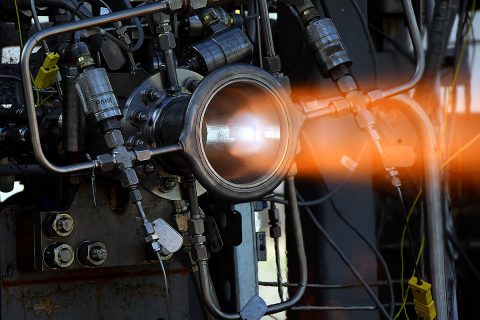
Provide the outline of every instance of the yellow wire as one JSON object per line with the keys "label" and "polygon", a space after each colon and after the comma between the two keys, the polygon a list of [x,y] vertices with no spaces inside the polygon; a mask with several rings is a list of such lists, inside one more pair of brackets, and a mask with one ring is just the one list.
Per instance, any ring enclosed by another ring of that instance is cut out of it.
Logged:
{"label": "yellow wire", "polygon": [[22,50],[23,48],[23,39],[21,29],[20,16],[18,7],[17,2],[16,0],[12,0],[14,3],[15,8],[16,12],[18,28],[19,35],[20,41],[20,46]]}
{"label": "yellow wire", "polygon": [[[407,319],[409,319],[409,318],[406,312],[406,302],[408,298],[409,290],[410,292],[410,287],[407,287],[407,288],[403,297],[402,305],[401,306],[394,318],[394,320],[395,320],[398,318],[402,311],[403,310]],[[423,252],[424,247],[425,243],[425,238],[422,238],[421,245],[417,256],[416,265],[418,265],[420,259]],[[413,272],[412,277],[415,276],[416,270],[416,268],[414,268]],[[403,286],[403,280],[402,282],[402,288]]]}
{"label": "yellow wire", "polygon": [[[409,221],[420,198],[422,194],[422,190],[421,188],[408,212],[406,222],[403,229],[400,244],[401,267],[401,287],[402,297],[408,296],[404,289],[404,252],[403,247],[405,238],[406,230],[406,225]],[[401,312],[404,308],[401,308],[397,313],[395,317],[394,316],[394,320],[397,319]],[[405,316],[408,320],[408,316],[405,311]],[[423,247],[420,249],[423,250]]]}
{"label": "yellow wire", "polygon": [[441,169],[442,169],[459,155],[464,151],[467,149],[477,141],[480,137],[480,133],[479,133],[463,146],[453,154],[441,165]]}
{"label": "yellow wire", "polygon": [[443,150],[446,144],[446,132],[448,112],[448,108],[454,104],[452,100],[453,96],[453,91],[458,79],[459,72],[468,46],[469,39],[469,35],[472,29],[473,22],[476,12],[476,0],[472,0],[472,5],[470,10],[472,13],[469,19],[467,27],[466,35],[463,41],[459,58],[455,67],[451,85],[448,89],[448,101],[445,101],[446,105],[443,112],[443,116],[441,128],[440,143],[440,150]]}
{"label": "yellow wire", "polygon": [[37,107],[41,106],[49,99],[53,96],[55,92],[51,92],[49,95],[40,102],[37,105]]}

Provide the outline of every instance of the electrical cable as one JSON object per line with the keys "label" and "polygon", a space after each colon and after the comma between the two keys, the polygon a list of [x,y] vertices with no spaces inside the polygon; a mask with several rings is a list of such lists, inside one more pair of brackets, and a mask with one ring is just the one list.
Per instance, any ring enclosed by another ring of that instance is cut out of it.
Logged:
{"label": "electrical cable", "polygon": [[281,302],[284,302],[284,297],[282,284],[283,282],[281,272],[280,257],[279,242],[279,238],[274,238],[275,255],[275,259],[277,276],[277,284],[279,297]]}
{"label": "electrical cable", "polygon": [[320,0],[320,4],[323,11],[326,17],[331,17],[328,7],[325,0]]}
{"label": "electrical cable", "polygon": [[[349,219],[340,212],[333,199],[334,198],[330,198],[329,201],[336,215],[355,233],[356,233],[358,237],[362,239],[365,243],[380,261],[384,269],[387,280],[390,296],[390,315],[391,319],[394,316],[395,302],[393,283],[390,271],[388,266],[383,256],[372,242],[362,233],[355,227]],[[328,191],[328,188],[325,183],[325,187]]]}
{"label": "electrical cable", "polygon": [[350,1],[354,8],[358,16],[361,21],[362,27],[367,38],[368,44],[371,51],[371,56],[374,75],[374,81],[375,87],[378,87],[378,63],[376,53],[375,44],[371,36],[367,19],[363,13],[357,1],[355,0],[350,0]]}
{"label": "electrical cable", "polygon": [[388,42],[411,63],[414,64],[416,63],[415,58],[404,48],[403,48],[401,44],[393,38],[372,24],[368,23],[369,28]]}
{"label": "electrical cable", "polygon": [[409,226],[409,220],[407,212],[405,206],[402,192],[400,187],[397,187],[396,189],[401,206],[405,224],[406,231],[408,236],[411,249],[412,266],[413,265],[415,269],[416,267],[416,258],[417,256],[411,231],[410,227]]}
{"label": "electrical cable", "polygon": [[[407,304],[407,300],[409,291],[410,291],[410,287],[407,287],[407,291],[406,289],[405,294],[403,297],[403,302],[400,308],[397,312],[397,313],[393,319],[394,320],[396,320],[398,318],[402,311],[404,311],[406,320],[409,320],[409,318],[405,308]],[[424,246],[425,242],[425,238],[423,238],[421,242],[420,248],[418,254],[415,265],[417,265],[423,253]],[[416,267],[413,271],[412,278],[415,274],[416,270]],[[402,285],[403,287],[403,283],[402,281]]]}
{"label": "electrical cable", "polygon": [[101,0],[95,0],[98,2],[106,8],[109,12],[110,13],[114,12],[113,11],[111,8],[105,1]]}
{"label": "electrical cable", "polygon": [[480,284],[480,272],[476,267],[475,265],[468,256],[468,255],[463,248],[456,237],[454,237],[451,233],[447,233],[447,235],[449,239],[454,246],[459,252],[463,259],[464,259],[467,266],[475,277],[478,283],[479,282]]}
{"label": "electrical cable", "polygon": [[[390,316],[383,305],[367,283],[356,269],[351,263],[342,251],[322,226],[316,218],[312,211],[309,207],[305,207],[306,212],[316,227],[320,232],[332,248],[336,251],[338,255],[345,264],[350,270],[355,277],[362,285],[365,289],[368,294],[372,299],[378,307],[380,311],[386,318],[391,320]],[[304,201],[301,195],[298,194],[299,200]]]}
{"label": "electrical cable", "polygon": [[446,135],[447,121],[449,105],[454,105],[452,100],[454,87],[456,89],[458,77],[460,70],[468,45],[469,40],[468,35],[471,32],[476,11],[476,0],[472,0],[472,4],[471,9],[472,13],[468,20],[466,29],[459,56],[455,66],[451,84],[448,90],[449,94],[448,93],[449,100],[448,98],[447,104],[443,110],[442,121],[441,125],[440,146],[440,150],[446,150]]}
{"label": "electrical cable", "polygon": [[168,320],[172,320],[171,300],[170,297],[168,282],[168,281],[162,258],[161,259],[161,255],[157,250],[156,254],[159,262],[163,277],[165,290],[165,294],[167,307]]}
{"label": "electrical cable", "polygon": [[[313,200],[303,201],[302,200],[298,201],[298,205],[301,207],[307,207],[319,205],[324,203],[330,199],[332,197],[341,189],[342,189],[351,176],[353,172],[354,171],[349,171],[335,187],[325,195],[319,198]],[[284,199],[274,198],[265,198],[269,201],[280,204],[287,205],[288,205],[288,201]]]}
{"label": "electrical cable", "polygon": [[14,6],[15,6],[17,22],[19,35],[20,45],[20,49],[22,50],[24,45],[23,44],[23,39],[22,32],[21,28],[20,15],[18,7],[17,0],[11,0],[14,2]]}
{"label": "electrical cable", "polygon": [[[308,288],[327,289],[337,290],[335,289],[349,289],[362,287],[362,284],[357,283],[339,284],[325,284],[309,283],[305,286]],[[374,286],[378,287],[390,285],[388,281],[377,281],[375,282],[368,282],[367,284],[372,287]],[[277,286],[277,282],[259,281],[259,285],[262,286],[273,287]],[[285,287],[298,287],[298,283],[284,282],[283,281],[282,286]],[[400,284],[402,280],[392,280],[392,284]]]}
{"label": "electrical cable", "polygon": [[[283,281],[281,271],[280,255],[279,238],[281,236],[281,232],[277,234],[273,232],[273,228],[278,229],[280,228],[279,223],[279,218],[274,213],[276,210],[275,202],[271,202],[270,207],[269,213],[270,225],[270,234],[274,241],[275,257],[276,270],[277,280],[277,286],[279,297],[281,302],[284,302],[284,298],[283,287],[282,285]],[[270,215],[272,211],[274,215]]]}
{"label": "electrical cable", "polygon": [[[394,317],[394,308],[395,300],[393,284],[391,274],[388,266],[383,256],[376,247],[364,234],[359,231],[347,217],[342,214],[336,205],[333,199],[334,192],[330,191],[327,185],[323,179],[321,179],[323,186],[327,192],[327,195],[330,195],[328,199],[333,210],[337,216],[346,225],[360,238],[364,241],[364,242],[370,249],[381,263],[385,272],[389,289],[390,297],[390,317]],[[306,143],[305,143],[307,147],[313,155],[314,161],[316,164],[318,169],[320,169],[320,164],[317,157],[315,155],[314,149],[310,140],[309,137],[304,134],[303,137]],[[367,147],[367,143],[365,143],[356,159],[356,163],[359,163],[363,156]],[[338,186],[342,186],[346,182],[345,178],[337,187],[339,191]],[[298,191],[297,190],[297,198],[303,198]],[[354,172],[354,170],[350,170],[348,177]],[[302,203],[306,203],[304,200]]]}
{"label": "electrical cable", "polygon": [[[35,4],[35,0],[30,0],[30,5],[33,18],[35,26],[38,32],[42,30]],[[44,40],[42,40],[42,45],[44,49],[47,54],[50,52],[46,41]]]}
{"label": "electrical cable", "polygon": [[[134,52],[140,49],[143,44],[144,40],[144,31],[141,23],[139,18],[137,17],[133,19],[135,24],[137,28],[138,37],[137,41],[133,47],[131,48],[131,52]],[[131,9],[132,7],[130,0],[123,0],[123,2],[125,6],[127,9]]]}
{"label": "electrical cable", "polygon": [[[400,247],[401,269],[401,293],[403,301],[407,301],[406,300],[408,293],[408,286],[406,291],[405,292],[404,285],[405,264],[404,261],[404,244],[405,236],[407,229],[406,225],[404,225],[400,242]],[[410,219],[418,202],[419,201],[422,194],[422,190],[421,187],[419,192],[415,198],[411,206],[407,215],[407,221],[408,223]],[[402,309],[402,307],[397,313],[396,318],[400,313]],[[405,317],[408,318],[408,316],[405,310]],[[414,269],[415,271],[415,266]]]}
{"label": "electrical cable", "polygon": [[[314,206],[322,204],[329,200],[332,197],[341,189],[342,189],[353,173],[355,169],[353,167],[353,170],[349,170],[347,174],[343,177],[341,181],[325,195],[319,198],[311,200],[305,201],[298,201],[298,205],[301,207]],[[367,141],[362,147],[355,161],[358,164],[363,157],[367,149],[368,143]],[[265,198],[269,201],[285,205],[288,205],[288,201],[284,199],[275,198],[275,193],[273,198]],[[306,134],[302,132],[302,136],[306,144],[313,153],[314,149],[310,141],[310,140]],[[317,167],[320,168],[317,157],[314,157]]]}
{"label": "electrical cable", "polygon": [[[291,310],[296,311],[374,311],[378,310],[378,306],[311,306],[305,305],[307,306],[296,306],[291,308]],[[413,307],[414,304],[410,302],[411,303],[406,303],[406,305],[412,305]],[[402,303],[396,303],[396,305],[402,305]],[[383,305],[386,306],[388,305]]]}

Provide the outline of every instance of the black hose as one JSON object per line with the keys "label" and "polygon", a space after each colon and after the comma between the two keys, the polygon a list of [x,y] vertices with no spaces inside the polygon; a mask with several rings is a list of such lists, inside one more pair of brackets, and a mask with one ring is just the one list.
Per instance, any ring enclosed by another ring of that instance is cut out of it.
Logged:
{"label": "black hose", "polygon": [[[137,51],[143,45],[144,39],[144,33],[143,28],[141,24],[140,19],[137,17],[133,19],[133,20],[137,28],[138,35],[138,39],[134,46],[129,50],[132,52]],[[131,4],[129,0],[123,0],[123,2],[124,4],[127,9],[131,9],[132,8]]]}
{"label": "black hose", "polygon": [[433,115],[440,104],[440,98],[435,88],[439,74],[445,55],[450,35],[459,5],[459,0],[440,0],[435,2],[434,17],[428,33],[429,34],[425,61],[425,68],[423,76],[415,93],[415,98]]}
{"label": "black hose", "polygon": [[[252,43],[254,44],[257,42],[256,37],[256,18],[258,18],[258,14],[255,19],[246,19],[245,27],[246,27],[247,34]],[[248,0],[248,5],[247,3],[248,11],[248,15],[251,16],[255,16],[255,0]]]}
{"label": "black hose", "polygon": [[[362,285],[365,289],[368,294],[379,308],[381,313],[385,316],[386,319],[392,319],[381,302],[364,279],[338,246],[319,222],[309,207],[306,207],[305,209],[309,217],[317,229],[322,235],[332,248],[336,251],[339,256],[355,277]],[[299,199],[304,202],[304,199],[298,194]]]}
{"label": "black hose", "polygon": [[[50,6],[64,9],[69,11],[73,14],[83,19],[91,18],[93,16],[91,14],[85,6],[83,6],[83,3],[76,0],[39,0],[37,4],[45,6]],[[139,32],[139,40],[136,44],[134,48],[130,48],[124,44],[121,40],[99,27],[93,27],[92,29],[98,32],[119,46],[123,50],[128,52],[132,52],[138,49],[142,44],[144,36],[142,28],[142,32]],[[141,30],[141,24],[140,23],[137,27],[140,25]]]}

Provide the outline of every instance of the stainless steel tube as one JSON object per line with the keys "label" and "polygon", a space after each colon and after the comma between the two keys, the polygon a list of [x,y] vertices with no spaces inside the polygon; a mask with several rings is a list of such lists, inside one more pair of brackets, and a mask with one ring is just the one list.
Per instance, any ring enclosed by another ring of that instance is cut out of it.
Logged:
{"label": "stainless steel tube", "polygon": [[387,105],[396,107],[407,115],[409,119],[413,121],[416,129],[421,139],[424,162],[423,166],[425,183],[425,194],[427,214],[428,242],[429,247],[430,269],[434,297],[437,313],[437,320],[448,320],[447,291],[445,270],[446,256],[444,226],[444,220],[442,208],[441,183],[440,177],[439,152],[436,142],[436,138],[434,129],[428,117],[421,106],[413,99],[404,94],[388,99],[389,104]]}
{"label": "stainless steel tube", "polygon": [[[390,97],[411,89],[419,82],[423,74],[425,67],[425,53],[422,46],[422,40],[413,9],[411,0],[402,0],[402,4],[404,8],[408,26],[416,57],[416,65],[415,72],[407,82],[401,84],[388,89],[382,90],[378,89],[367,93],[372,103],[388,97]],[[310,107],[303,110],[309,119],[325,116],[334,113],[330,104],[331,101],[340,100],[347,101],[341,95],[317,102],[315,106],[314,102],[309,103]]]}
{"label": "stainless steel tube", "polygon": [[76,31],[89,28],[100,25],[134,17],[145,15],[168,9],[168,2],[164,1],[156,3],[142,6],[131,9],[78,21],[67,24],[52,27],[41,31],[32,36],[26,43],[21,56],[21,68],[27,114],[34,154],[40,165],[48,171],[59,174],[63,174],[76,172],[93,169],[95,166],[95,162],[86,162],[63,166],[54,165],[47,159],[42,149],[35,110],[35,103],[30,70],[30,60],[33,49],[43,40],[51,36],[58,35],[63,33]]}
{"label": "stainless steel tube", "polygon": [[[302,228],[296,195],[293,176],[286,177],[286,189],[288,196],[289,206],[291,213],[292,222],[296,244],[296,248],[300,267],[300,276],[298,288],[294,295],[286,301],[268,306],[266,314],[272,314],[283,311],[291,307],[297,303],[303,295],[305,291],[307,283],[307,263],[303,239],[303,233]],[[227,313],[222,311],[214,302],[213,298],[214,294],[210,285],[210,278],[207,261],[200,261],[198,264],[201,288],[204,301],[213,316],[227,320],[239,319],[241,318],[239,313]]]}
{"label": "stainless steel tube", "polygon": [[267,315],[279,312],[291,307],[297,303],[303,295],[306,288],[308,277],[307,262],[303,239],[303,233],[297,199],[294,181],[294,176],[288,176],[285,181],[286,194],[288,195],[289,206],[290,210],[296,245],[296,249],[299,261],[300,271],[299,284],[297,290],[294,295],[284,302],[272,305],[268,307]]}
{"label": "stainless steel tube", "polygon": [[412,40],[417,62],[415,71],[410,80],[402,84],[389,89],[382,90],[381,98],[385,98],[399,94],[412,88],[419,82],[423,74],[425,67],[425,54],[422,45],[422,41],[420,33],[413,8],[411,0],[402,0],[402,4],[404,8],[410,35]]}

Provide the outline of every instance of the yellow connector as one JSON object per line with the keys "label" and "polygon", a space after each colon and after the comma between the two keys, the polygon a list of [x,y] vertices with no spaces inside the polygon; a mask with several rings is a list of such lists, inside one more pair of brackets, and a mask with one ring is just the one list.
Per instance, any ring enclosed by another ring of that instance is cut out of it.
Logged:
{"label": "yellow connector", "polygon": [[46,57],[43,64],[38,73],[35,79],[34,84],[36,88],[41,89],[52,87],[56,79],[57,74],[59,70],[57,63],[60,58],[58,54],[54,53],[49,53]]}
{"label": "yellow connector", "polygon": [[408,283],[413,295],[414,299],[415,310],[417,314],[421,319],[428,320],[433,320],[436,316],[436,311],[434,302],[432,297],[431,288],[431,284],[423,280],[421,280],[413,276]]}

